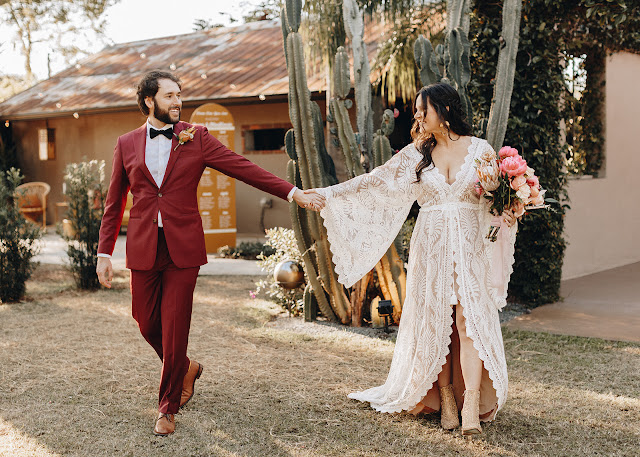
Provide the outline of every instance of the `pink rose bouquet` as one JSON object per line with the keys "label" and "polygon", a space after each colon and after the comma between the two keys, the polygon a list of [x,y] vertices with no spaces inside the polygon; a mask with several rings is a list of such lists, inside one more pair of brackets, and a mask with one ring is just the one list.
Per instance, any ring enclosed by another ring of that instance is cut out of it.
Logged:
{"label": "pink rose bouquet", "polygon": [[[538,178],[532,168],[528,167],[526,162],[514,147],[504,146],[497,154],[486,151],[476,161],[476,167],[478,179],[475,185],[475,189],[479,196],[486,198],[491,204],[490,211],[495,217],[500,217],[505,210],[511,209],[518,218],[528,210],[547,208],[545,201],[552,201],[544,198],[545,190],[541,188]],[[496,222],[491,227],[487,237],[492,241],[496,241],[500,223]]]}

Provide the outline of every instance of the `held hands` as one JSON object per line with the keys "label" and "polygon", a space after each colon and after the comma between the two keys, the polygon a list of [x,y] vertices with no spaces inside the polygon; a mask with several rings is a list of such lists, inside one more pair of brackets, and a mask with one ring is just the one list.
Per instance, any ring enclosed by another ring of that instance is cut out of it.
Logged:
{"label": "held hands", "polygon": [[105,257],[98,257],[96,271],[99,281],[104,287],[111,288],[111,282],[113,279],[113,271],[112,264],[110,259]]}
{"label": "held hands", "polygon": [[318,193],[313,189],[303,191],[298,188],[294,193],[292,198],[299,206],[303,208],[307,208],[312,210],[317,211],[321,210],[325,205],[325,197]]}

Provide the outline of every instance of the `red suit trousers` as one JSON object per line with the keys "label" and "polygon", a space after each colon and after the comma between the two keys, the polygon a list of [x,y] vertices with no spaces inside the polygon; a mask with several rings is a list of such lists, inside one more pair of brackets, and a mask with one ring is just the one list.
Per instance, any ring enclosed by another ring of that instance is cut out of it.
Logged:
{"label": "red suit trousers", "polygon": [[163,230],[159,229],[155,263],[151,270],[131,270],[132,314],[144,338],[154,349],[162,361],[162,369],[159,393],[159,412],[174,414],[178,412],[181,397],[183,381],[189,366],[187,350],[193,299],[193,293],[200,267],[188,268],[179,268],[175,266],[169,254]]}

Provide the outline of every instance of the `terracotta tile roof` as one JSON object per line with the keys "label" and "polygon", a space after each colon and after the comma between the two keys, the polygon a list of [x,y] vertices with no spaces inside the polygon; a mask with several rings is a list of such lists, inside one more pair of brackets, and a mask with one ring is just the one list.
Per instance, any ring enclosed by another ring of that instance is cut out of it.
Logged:
{"label": "terracotta tile roof", "polygon": [[[93,112],[136,106],[135,87],[142,74],[153,69],[173,70],[183,80],[183,100],[187,103],[191,101],[257,98],[260,94],[268,97],[288,94],[288,79],[282,43],[282,34],[279,21],[260,21],[227,28],[220,28],[188,34],[114,45],[84,59],[78,65],[69,68],[16,95],[0,104],[0,119],[48,117],[89,110]],[[324,71],[308,76],[308,84],[311,91],[323,91],[325,87]],[[374,27],[367,42],[370,58],[374,58],[380,27]]]}

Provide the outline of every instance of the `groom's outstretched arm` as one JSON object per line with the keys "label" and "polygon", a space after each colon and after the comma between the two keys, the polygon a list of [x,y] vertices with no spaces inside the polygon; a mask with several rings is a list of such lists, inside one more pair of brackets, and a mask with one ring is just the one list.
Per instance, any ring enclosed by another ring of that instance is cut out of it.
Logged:
{"label": "groom's outstretched arm", "polygon": [[[202,150],[204,155],[206,165],[232,177],[270,194],[286,200],[290,195],[295,186],[263,169],[242,156],[237,154],[226,147],[214,137],[208,133],[207,129],[203,127],[198,127],[201,133]],[[324,205],[324,197],[317,193],[296,189],[291,196],[301,207],[320,208]]]}

